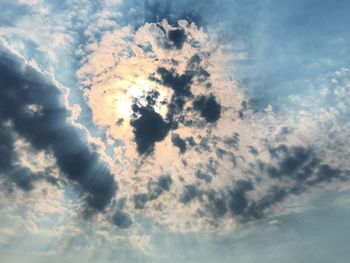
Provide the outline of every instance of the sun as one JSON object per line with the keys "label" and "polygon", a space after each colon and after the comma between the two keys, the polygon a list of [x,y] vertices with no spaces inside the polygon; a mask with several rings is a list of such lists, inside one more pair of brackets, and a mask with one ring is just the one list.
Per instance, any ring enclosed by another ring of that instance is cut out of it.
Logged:
{"label": "sun", "polygon": [[116,106],[117,108],[117,113],[120,119],[122,119],[125,121],[130,121],[130,120],[132,113],[132,104],[137,103],[142,105],[146,102],[143,99],[144,96],[153,89],[155,89],[155,87],[148,81],[142,78],[138,78],[131,82],[125,88],[125,90],[123,90],[123,94],[118,93]]}
{"label": "sun", "polygon": [[131,109],[132,105],[130,100],[131,99],[126,96],[122,96],[124,97],[119,98],[117,105],[117,110],[120,116],[120,117],[118,120],[125,122],[124,121],[130,118],[131,114]]}
{"label": "sun", "polygon": [[138,80],[134,80],[135,84],[130,83],[130,85],[126,87],[126,89],[125,94],[121,95],[120,94],[117,98],[116,108],[117,106],[117,112],[119,116],[119,119],[123,119],[123,121],[129,121],[131,117],[132,113],[132,106],[135,101],[139,101],[141,97],[145,94],[151,89],[149,83],[146,81],[142,79],[136,79]]}
{"label": "sun", "polygon": [[160,114],[163,117],[165,117],[167,113],[167,107],[162,103],[170,98],[172,94],[171,94],[170,90],[162,86],[163,85],[153,83],[145,78],[139,77],[130,83],[130,85],[126,87],[125,93],[122,95],[118,94],[117,110],[119,117],[125,121],[129,122],[133,113],[132,107],[135,103],[140,106],[147,106],[147,100],[146,98],[149,93],[156,91],[159,93],[159,97],[154,106],[156,112]]}

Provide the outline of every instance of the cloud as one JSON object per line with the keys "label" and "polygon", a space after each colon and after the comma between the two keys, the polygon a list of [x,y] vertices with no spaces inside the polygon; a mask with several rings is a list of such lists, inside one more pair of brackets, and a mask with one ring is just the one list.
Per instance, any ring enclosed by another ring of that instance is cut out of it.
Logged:
{"label": "cloud", "polygon": [[207,182],[208,183],[212,181],[212,177],[209,175],[205,173],[200,170],[197,170],[195,174],[197,178],[198,178]]}
{"label": "cloud", "polygon": [[148,195],[144,193],[140,193],[142,194],[138,194],[134,196],[135,209],[143,209],[146,203],[149,199]]}
{"label": "cloud", "polygon": [[137,116],[139,113],[139,116],[132,120],[131,121],[131,126],[133,127],[133,131],[135,136],[135,140],[137,145],[137,149],[140,154],[144,154],[151,153],[153,150],[155,143],[164,140],[169,131],[169,124],[164,121],[161,115],[159,115],[151,106],[145,107],[139,107],[135,104],[133,107],[134,114]]}
{"label": "cloud", "polygon": [[165,68],[161,67],[157,69],[157,72],[161,77],[162,84],[171,88],[174,90],[176,96],[189,96],[191,95],[190,86],[191,88],[192,78],[193,77],[189,72],[185,72],[185,74],[180,75],[176,73],[172,72]]}
{"label": "cloud", "polygon": [[[57,161],[59,168],[70,179],[78,183],[88,194],[87,202],[89,206],[98,210],[103,210],[109,203],[114,196],[117,189],[116,184],[106,165],[102,163],[96,153],[92,152],[87,145],[79,131],[67,122],[69,114],[59,100],[61,95],[57,88],[46,83],[44,79],[29,66],[22,65],[22,72],[20,62],[16,58],[2,55],[2,63],[0,67],[0,74],[2,91],[0,115],[2,126],[6,122],[10,122],[15,132],[30,142],[35,149],[51,149]],[[14,170],[13,179],[21,188],[28,191],[32,189],[31,181],[35,181],[37,177],[29,173],[23,170]],[[8,158],[3,162],[2,167],[7,169],[6,174],[9,175],[9,169],[12,168],[11,143],[8,143],[5,150],[8,151]],[[26,106],[34,104],[40,106],[42,113],[28,116],[25,113]]]}
{"label": "cloud", "polygon": [[185,185],[184,188],[182,195],[181,193],[180,202],[186,204],[192,201],[197,198],[199,198],[202,194],[195,185]]}
{"label": "cloud", "polygon": [[172,180],[170,175],[165,175],[158,178],[158,185],[161,189],[165,191],[169,191],[173,181]]}
{"label": "cloud", "polygon": [[158,177],[157,181],[149,181],[147,185],[147,188],[148,192],[146,193],[139,193],[133,196],[134,205],[135,209],[144,209],[147,202],[149,202],[155,200],[160,197],[163,193],[170,191],[170,188],[173,182],[170,175],[165,175]]}
{"label": "cloud", "polygon": [[168,37],[171,42],[176,49],[182,49],[184,43],[186,39],[186,37],[185,33],[183,29],[173,29],[175,30],[170,30],[168,33]]}
{"label": "cloud", "polygon": [[229,198],[230,196],[229,203],[229,208],[233,215],[238,215],[242,214],[247,207],[248,205],[247,196],[246,198],[246,193],[252,190],[253,190],[253,184],[249,181],[244,180],[240,180],[235,183],[235,184],[233,189],[229,191]]}
{"label": "cloud", "polygon": [[[113,169],[128,174],[120,185],[120,196],[126,200],[124,210],[129,213],[148,215],[171,228],[178,227],[177,231],[184,231],[201,226],[219,227],[222,220],[229,226],[275,214],[274,209],[294,195],[299,195],[311,189],[345,179],[346,170],[331,166],[326,156],[315,150],[321,145],[312,139],[312,135],[321,123],[303,121],[299,112],[284,119],[276,114],[271,106],[264,112],[257,112],[247,95],[227,71],[228,66],[235,58],[228,55],[232,46],[224,44],[195,24],[182,20],[175,23],[164,21],[157,23],[146,23],[133,29],[131,25],[112,32],[102,38],[100,44],[92,46],[90,57],[79,71],[83,80],[87,79],[85,93],[95,123],[101,127],[111,142],[122,141],[117,150],[126,153],[119,161],[121,167]],[[166,173],[171,174],[172,186],[167,192],[160,189],[155,181]],[[173,217],[174,210],[177,214],[187,213],[187,217],[178,222]],[[136,186],[131,194],[127,190],[130,185]],[[308,145],[301,136],[308,136]],[[173,31],[177,32],[175,36],[171,35]],[[307,127],[301,123],[309,123]]]}
{"label": "cloud", "polygon": [[118,212],[117,210],[113,216],[112,221],[116,226],[117,226],[122,229],[126,229],[130,227],[132,225],[132,221],[129,215],[122,211],[118,210]]}
{"label": "cloud", "polygon": [[11,136],[8,130],[2,122],[0,128],[0,138],[1,144],[0,149],[0,153],[2,157],[0,160],[0,171],[4,173],[9,172],[12,168],[13,149],[13,145]]}
{"label": "cloud", "polygon": [[[32,193],[38,184],[51,179],[30,169],[19,169],[18,151],[13,149],[13,132],[31,144],[36,151],[45,151],[46,156],[53,155],[58,169],[83,189],[88,206],[105,212],[112,223],[113,211],[120,211],[130,217],[147,216],[177,232],[210,227],[220,227],[224,221],[228,226],[275,214],[274,209],[281,209],[290,197],[312,191],[320,186],[325,188],[345,182],[349,168],[344,161],[348,155],[346,117],[348,106],[347,68],[343,68],[324,77],[323,72],[317,81],[307,80],[315,86],[309,97],[305,94],[290,96],[291,104],[276,105],[286,109],[286,115],[280,116],[280,109],[274,105],[265,112],[266,101],[258,97],[265,91],[273,97],[287,94],[277,94],[272,87],[283,80],[278,73],[274,75],[271,61],[277,62],[277,68],[284,64],[283,59],[267,58],[265,50],[250,50],[257,44],[251,38],[258,26],[250,24],[245,17],[236,27],[230,24],[247,13],[251,15],[260,4],[254,3],[243,7],[234,2],[224,7],[231,10],[229,19],[222,23],[225,12],[213,12],[224,9],[222,2],[200,3],[157,1],[133,2],[105,1],[95,5],[86,1],[65,3],[39,3],[18,8],[17,23],[5,18],[7,24],[1,31],[2,39],[20,53],[36,62],[36,69],[46,69],[61,82],[69,85],[64,106],[57,100],[62,94],[52,87],[34,90],[32,95],[16,91],[21,97],[14,99],[9,91],[1,102],[24,103],[17,110],[7,114],[6,121],[11,120],[14,131],[4,130],[0,136],[5,142],[0,151],[8,154],[0,162],[1,169],[15,172],[9,183]],[[248,79],[237,67],[241,60],[250,67],[255,55],[261,60],[255,67],[256,72]],[[244,45],[231,34],[241,31],[248,31]],[[245,48],[251,52],[247,60],[239,52]],[[41,84],[35,75],[25,73],[27,77]],[[68,98],[76,103],[74,113],[68,102]],[[38,30],[30,31],[27,25],[37,25]],[[271,83],[271,88],[259,85],[257,83]],[[283,44],[277,53],[283,54]],[[265,72],[263,82],[259,72]],[[269,32],[262,23],[263,32]],[[324,96],[319,95],[321,85]],[[118,176],[118,186],[113,179]],[[76,117],[72,124],[71,114]],[[138,227],[133,223],[129,228]],[[35,14],[36,19],[29,23]]]}
{"label": "cloud", "polygon": [[220,104],[216,101],[215,97],[211,94],[209,97],[201,96],[194,101],[193,106],[194,104],[194,109],[198,110],[202,116],[203,117],[205,118],[207,122],[216,122],[220,117],[221,112],[221,108]]}
{"label": "cloud", "polygon": [[289,147],[282,145],[269,150],[273,159],[277,160],[277,165],[266,164],[262,164],[262,168],[261,172],[266,172],[269,177],[273,178],[273,184],[267,188],[265,193],[256,199],[249,200],[245,195],[246,191],[251,191],[260,187],[258,181],[254,184],[248,183],[236,185],[232,193],[238,195],[234,198],[238,203],[238,214],[242,215],[243,221],[260,218],[264,216],[266,210],[283,201],[288,197],[292,195],[297,195],[302,193],[315,186],[325,184],[330,184],[333,180],[344,181],[348,181],[349,171],[331,167],[331,165],[322,163],[322,161],[312,149],[306,149],[302,147],[295,146]]}
{"label": "cloud", "polygon": [[[0,5],[4,12],[0,19],[1,66],[0,81],[0,167],[1,229],[0,248],[4,261],[25,262],[27,258],[38,258],[53,262],[78,260],[108,262],[115,258],[124,261],[199,261],[197,253],[178,253],[179,244],[185,242],[186,250],[192,250],[197,236],[201,239],[197,245],[205,248],[215,242],[221,252],[234,240],[214,234],[224,232],[236,237],[241,235],[240,228],[259,233],[260,225],[271,218],[271,229],[279,229],[293,217],[305,221],[304,213],[294,217],[293,212],[305,212],[305,204],[317,193],[324,192],[327,196],[322,205],[328,202],[328,196],[349,189],[349,136],[350,82],[344,26],[348,20],[346,0],[333,5],[306,3],[293,3],[285,5],[255,1],[245,5],[237,1],[130,1],[108,0],[96,2],[86,1],[72,1],[4,0]],[[221,260],[229,262],[236,250],[220,254]],[[201,261],[214,261],[215,256],[209,248]],[[82,213],[90,218],[82,222]],[[328,17],[323,22],[313,18]],[[316,222],[322,219],[317,211]],[[270,260],[277,253],[268,253]],[[246,244],[240,238],[238,244]],[[209,233],[210,238],[201,238]],[[322,211],[330,211],[326,206]]]}
{"label": "cloud", "polygon": [[175,146],[179,148],[180,153],[184,153],[186,150],[186,141],[179,136],[180,135],[174,134],[172,137],[172,142],[174,145]]}

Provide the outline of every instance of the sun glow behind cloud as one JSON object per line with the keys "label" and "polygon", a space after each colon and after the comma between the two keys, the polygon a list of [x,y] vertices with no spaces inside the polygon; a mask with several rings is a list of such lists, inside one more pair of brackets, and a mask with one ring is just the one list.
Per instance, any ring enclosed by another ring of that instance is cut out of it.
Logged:
{"label": "sun glow behind cloud", "polygon": [[[217,212],[225,223],[226,229],[231,229],[241,219],[229,216],[226,206],[221,204],[222,193],[227,191],[232,181],[237,182],[244,197],[252,200],[252,206],[258,200],[277,198],[287,190],[276,190],[275,181],[268,175],[270,167],[264,168],[264,163],[274,162],[273,149],[278,149],[283,141],[293,150],[287,154],[297,154],[301,151],[308,158],[309,150],[300,147],[308,134],[315,129],[315,124],[311,122],[309,127],[302,126],[299,118],[282,120],[274,115],[272,107],[267,108],[265,114],[255,113],[249,108],[247,95],[243,92],[228,69],[235,59],[241,59],[241,56],[234,57],[233,45],[220,43],[211,31],[206,32],[201,28],[184,20],[178,21],[178,26],[172,26],[164,19],[161,23],[146,23],[134,31],[127,27],[120,28],[114,32],[107,33],[98,44],[92,45],[88,61],[78,70],[78,75],[86,86],[85,95],[92,113],[93,120],[104,130],[108,139],[108,146],[113,149],[112,171],[124,178],[119,181],[119,197],[132,201],[125,204],[124,210],[132,214],[139,214],[139,210],[175,231],[196,231],[202,229],[216,229]],[[148,123],[138,131],[135,120],[142,120],[142,113],[139,108],[155,111],[149,121],[158,114],[165,121],[157,129],[165,129],[164,135],[154,139],[145,152],[140,146],[143,142],[137,138],[150,132],[149,127],[156,124]],[[152,198],[150,185],[165,175],[171,175],[172,187],[160,197]],[[233,207],[233,213],[242,213],[241,208],[235,206],[234,202],[228,205]],[[207,105],[215,106],[217,102],[218,112],[208,110]],[[284,126],[292,126],[296,131],[291,135]],[[276,212],[284,214],[284,209],[275,206]],[[270,205],[262,204],[262,210],[271,209]],[[260,187],[255,188],[250,184],[256,180]],[[266,169],[267,173],[263,178],[258,175]],[[181,101],[181,109],[177,108],[177,98]],[[130,187],[135,189],[136,194],[129,192]]]}
{"label": "sun glow behind cloud", "polygon": [[[234,58],[226,51],[229,46],[217,43],[213,34],[211,38],[201,28],[184,20],[178,21],[178,27],[171,26],[165,19],[161,24],[147,23],[133,32],[127,27],[119,29],[113,33],[106,34],[98,45],[91,45],[92,49],[88,60],[79,71],[78,75],[89,88],[85,88],[85,94],[88,104],[91,109],[94,122],[104,129],[111,145],[120,165],[114,165],[115,174],[122,174],[124,178],[129,178],[119,182],[119,196],[125,196],[132,199],[128,191],[129,187],[137,188],[137,192],[148,191],[147,186],[150,182],[165,174],[171,174],[174,185],[171,195],[179,195],[175,193],[181,191],[183,178],[189,182],[195,182],[193,175],[198,168],[197,165],[204,159],[216,159],[215,151],[210,156],[203,150],[189,151],[190,145],[201,141],[212,144],[217,144],[215,136],[231,136],[240,126],[239,117],[232,118],[240,109],[244,96],[236,84],[230,77],[225,68]],[[186,75],[191,76],[190,84],[191,88],[190,100],[184,100],[184,114],[178,117],[180,121],[177,128],[161,141],[155,143],[154,152],[149,156],[140,157],[137,151],[134,130],[132,126],[133,118],[137,117],[138,113],[133,112],[133,106],[142,107],[147,107],[154,91],[158,93],[152,107],[156,113],[169,122],[172,113],[169,107],[177,91],[168,86],[172,80],[179,85],[186,85],[185,80]],[[217,124],[209,124],[208,129],[204,129],[206,121],[197,113],[191,110],[193,106],[191,101],[198,97],[213,93],[222,107],[222,117]],[[177,201],[169,196],[166,202],[153,200],[154,206],[162,204],[163,208],[158,216],[152,215],[163,222],[177,220],[177,217],[172,218],[171,213],[175,209],[179,211]],[[224,186],[232,163],[230,160],[228,167],[218,166],[216,173],[223,173],[215,181],[219,188]],[[174,42],[168,40],[169,34],[180,30],[184,32],[183,46],[179,49],[172,46]],[[174,145],[176,136],[183,139],[183,147],[187,144],[188,152],[180,154],[179,149]],[[163,81],[160,69],[168,70],[174,77],[169,76]],[[193,206],[184,206],[184,213],[193,210]],[[190,218],[183,216],[184,220],[180,224],[188,224]],[[128,209],[133,210],[133,203],[127,203]],[[111,62],[112,58],[116,61],[114,67]],[[149,213],[153,214],[154,210],[150,208]],[[115,145],[119,140],[122,144]],[[147,172],[151,169],[152,173]]]}
{"label": "sun glow behind cloud", "polygon": [[[19,251],[30,246],[31,238],[16,246],[16,240],[28,235],[47,235],[46,229],[59,228],[39,250],[45,250],[45,260],[64,254],[68,263],[75,258],[110,262],[113,254],[122,262],[130,262],[128,255],[140,262],[134,248],[151,257],[150,262],[158,262],[158,253],[177,262],[184,261],[198,262],[184,255],[184,259],[170,256],[181,247],[191,249],[207,235],[213,243],[213,233],[239,234],[240,227],[271,220],[271,227],[279,228],[279,222],[295,212],[304,212],[312,195],[318,192],[345,190],[349,188],[349,68],[344,58],[339,58],[340,50],[345,54],[345,34],[333,32],[342,14],[341,2],[327,6],[327,16],[318,15],[320,2],[310,9],[307,1],[282,5],[278,2],[241,4],[237,1],[144,1],[17,1],[4,0],[0,6],[15,13],[1,17],[0,40],[1,45],[0,76],[0,144],[0,186],[2,199],[9,199],[1,205],[2,220],[0,251]],[[231,240],[224,244],[229,252],[223,262],[232,262]],[[167,249],[161,244],[170,231],[172,236]],[[134,250],[124,258],[122,251],[126,246]],[[184,245],[185,236],[199,239]],[[21,234],[22,223],[28,225],[28,230]],[[217,262],[208,255],[203,262]],[[327,25],[323,28],[324,22],[318,17],[327,17]],[[315,30],[323,37],[314,39]],[[25,207],[25,216],[17,207]],[[332,24],[332,30],[327,31],[328,24]]]}

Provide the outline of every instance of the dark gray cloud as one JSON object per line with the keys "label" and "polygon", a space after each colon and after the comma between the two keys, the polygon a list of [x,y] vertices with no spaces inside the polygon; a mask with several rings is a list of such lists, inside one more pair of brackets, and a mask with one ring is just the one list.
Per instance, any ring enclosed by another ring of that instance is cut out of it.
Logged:
{"label": "dark gray cloud", "polygon": [[229,146],[236,149],[237,150],[238,150],[239,144],[239,137],[240,137],[238,133],[234,133],[231,137],[228,137],[224,139],[224,143]]}
{"label": "dark gray cloud", "polygon": [[128,214],[120,210],[117,210],[114,214],[112,218],[112,222],[117,226],[122,229],[126,229],[130,227],[133,223],[132,220]]}
{"label": "dark gray cloud", "polygon": [[[257,177],[256,180],[248,179],[241,179],[233,183],[233,185],[225,190],[217,192],[213,189],[207,190],[200,190],[194,185],[185,185],[183,193],[180,196],[180,202],[187,204],[197,198],[200,200],[203,206],[207,210],[214,220],[211,224],[218,226],[219,224],[217,220],[225,216],[228,212],[241,223],[262,218],[266,216],[266,211],[290,196],[302,194],[314,187],[325,185],[335,180],[344,181],[349,179],[350,171],[345,171],[335,168],[328,164],[323,163],[319,156],[313,149],[297,146],[291,146],[282,145],[275,147],[270,147],[269,151],[272,158],[272,162],[268,164],[258,160],[256,167],[258,172],[261,176]],[[270,176],[272,184],[262,193],[255,197],[255,191],[261,188],[261,177],[265,178]],[[209,175],[200,170],[196,170],[196,177],[210,183],[211,179]],[[281,182],[286,179],[291,180],[287,185]],[[252,175],[248,172],[247,176]]]}
{"label": "dark gray cloud", "polygon": [[8,175],[11,181],[15,183],[17,185],[16,186],[25,191],[29,191],[33,189],[33,183],[39,179],[37,174],[32,173],[29,169],[23,168],[19,168],[11,171]]}
{"label": "dark gray cloud", "polygon": [[221,159],[227,154],[227,151],[224,150],[220,148],[217,148],[216,151],[216,156]]}
{"label": "dark gray cloud", "polygon": [[335,178],[342,179],[346,178],[345,173],[338,169],[334,168],[327,164],[322,164],[322,161],[312,149],[298,146],[288,147],[285,145],[281,145],[270,149],[270,153],[273,159],[278,160],[276,165],[266,165],[266,171],[270,177],[282,179],[283,177],[287,177],[299,182],[304,182],[310,185],[321,183],[324,181],[329,181]]}
{"label": "dark gray cloud", "polygon": [[180,153],[184,153],[185,152],[187,147],[186,144],[186,140],[182,139],[178,134],[174,134],[172,137],[172,141],[173,145],[179,148],[180,152]]}
{"label": "dark gray cloud", "polygon": [[202,117],[208,122],[215,122],[220,119],[221,111],[221,106],[216,100],[215,96],[212,94],[208,96],[200,96],[193,101],[193,106],[195,110],[199,111]]}
{"label": "dark gray cloud", "polygon": [[[53,185],[57,185],[57,179],[53,177],[49,174],[35,173],[31,172],[28,168],[19,167],[13,164],[16,157],[14,153],[14,144],[13,137],[11,133],[10,127],[6,127],[3,123],[0,123],[0,175],[2,174],[6,178],[5,184],[8,186],[9,190],[12,190],[12,184],[25,191],[29,191],[33,189],[35,182],[43,180]],[[0,121],[2,120],[0,117]]]}
{"label": "dark gray cloud", "polygon": [[145,206],[147,202],[151,201],[156,199],[164,193],[169,191],[173,181],[170,175],[163,175],[158,177],[157,181],[151,181],[149,182],[147,187],[148,189],[148,193],[140,193],[133,196],[134,205],[135,209],[144,209]]}
{"label": "dark gray cloud", "polygon": [[157,185],[164,191],[169,191],[173,181],[172,180],[171,176],[169,175],[163,175],[165,176],[160,176],[157,181]]}
{"label": "dark gray cloud", "polygon": [[[267,175],[277,181],[261,196],[257,199],[251,199],[247,198],[246,193],[253,190],[258,187],[259,181],[255,181],[254,185],[251,181],[237,181],[232,190],[229,191],[229,208],[233,214],[239,216],[240,220],[243,221],[262,218],[264,216],[265,210],[284,200],[291,195],[298,195],[310,189],[310,187],[329,183],[333,180],[348,180],[350,173],[349,171],[343,171],[337,168],[334,168],[328,164],[324,164],[319,156],[312,149],[298,146],[290,146],[282,145],[269,149],[272,158],[278,162],[275,165],[263,163],[259,161],[258,167],[261,172],[265,171]],[[293,180],[286,185],[279,182],[285,179]]]}
{"label": "dark gray cloud", "polygon": [[[191,126],[196,124],[196,120],[192,120],[188,113],[192,108],[184,108],[187,102],[194,99],[193,104],[195,110],[208,122],[215,122],[220,118],[221,112],[221,106],[217,101],[214,95],[194,97],[191,90],[194,78],[200,82],[204,82],[211,76],[201,65],[202,59],[199,53],[191,57],[187,64],[187,70],[182,74],[177,73],[174,68],[168,69],[164,67],[157,68],[157,72],[150,75],[149,79],[172,89],[174,93],[169,102],[164,100],[161,104],[167,104],[168,112],[165,119],[155,110],[154,106],[156,105],[159,95],[157,91],[151,92],[143,97],[147,101],[147,106],[141,105],[136,100],[132,107],[133,113],[133,117],[130,123],[133,128],[137,149],[139,154],[151,154],[154,149],[155,143],[164,140],[170,130],[176,130],[180,122],[186,126]],[[177,48],[181,48],[186,38],[186,32],[182,29],[178,28],[167,32],[159,23],[158,25],[168,36],[173,44]],[[174,133],[172,140],[174,146],[178,147],[181,153],[185,152],[187,148],[186,141]],[[206,87],[210,86],[207,82]]]}
{"label": "dark gray cloud", "polygon": [[183,74],[180,75],[174,71],[171,71],[165,68],[161,67],[157,69],[157,73],[161,76],[161,84],[174,90],[176,96],[181,97],[183,96],[188,97],[192,95],[191,91],[191,87],[193,75],[192,73],[187,71]]}
{"label": "dark gray cloud", "polygon": [[348,180],[347,179],[349,178],[346,178],[350,175],[350,171],[345,171],[345,172],[340,169],[331,167],[331,166],[327,164],[324,164],[320,166],[318,170],[318,174],[316,178],[310,182],[311,186],[313,184],[317,184],[325,181],[328,182],[329,182],[334,179]]}
{"label": "dark gray cloud", "polygon": [[[7,121],[11,121],[14,130],[32,144],[35,149],[51,150],[56,158],[59,168],[70,179],[78,183],[85,191],[88,195],[87,200],[88,206],[98,210],[102,210],[107,206],[117,190],[116,182],[105,164],[101,161],[96,153],[92,151],[79,132],[66,121],[69,114],[60,101],[61,94],[57,88],[47,83],[34,69],[27,67],[23,71],[22,62],[10,55],[1,54],[0,71],[0,86],[2,95],[0,98],[0,121],[2,124]],[[7,170],[11,167],[12,157],[12,153],[11,146],[6,138],[6,131],[3,130],[1,137],[1,151],[5,151],[6,158],[2,159],[1,166],[7,176],[11,173]],[[14,179],[21,188],[29,191],[32,187],[31,183],[37,177],[29,174],[23,170],[16,170]],[[32,115],[28,116],[24,110],[28,105],[39,105],[41,109],[41,114]]]}
{"label": "dark gray cloud", "polygon": [[206,70],[205,70],[201,64],[204,56],[205,57],[209,55],[210,54],[196,54],[189,59],[187,66],[187,71],[192,73],[191,74],[196,78],[195,80],[203,85],[207,88],[211,88],[212,86],[213,85],[209,82],[205,82],[208,81],[210,77],[210,73]]}
{"label": "dark gray cloud", "polygon": [[203,172],[200,170],[196,170],[195,175],[198,179],[203,180],[208,183],[212,181],[212,177],[208,174]]}
{"label": "dark gray cloud", "polygon": [[248,192],[254,189],[252,182],[247,180],[240,180],[235,183],[235,184],[232,190],[231,189],[228,193],[229,200],[228,201],[228,206],[232,214],[236,216],[237,215],[241,215],[245,210],[248,206],[248,200],[246,194]]}
{"label": "dark gray cloud", "polygon": [[[11,135],[9,131],[4,125],[4,123],[0,123],[0,157],[1,155],[0,162],[0,172],[6,173],[10,171],[12,169],[13,149],[13,144]],[[0,118],[1,122],[3,118]]]}
{"label": "dark gray cloud", "polygon": [[266,192],[260,199],[251,201],[250,205],[245,207],[241,214],[242,215],[241,219],[243,222],[248,220],[259,219],[263,217],[265,209],[266,209],[284,200],[289,194],[293,192],[294,191],[289,191],[289,190],[282,187],[275,186],[271,186]]}
{"label": "dark gray cloud", "polygon": [[258,156],[259,154],[258,150],[253,146],[248,146],[248,148],[251,154],[255,156]]}
{"label": "dark gray cloud", "polygon": [[[162,116],[155,111],[153,107],[150,106],[146,107],[140,107],[135,104],[133,107],[135,118],[131,121],[131,125],[133,128],[133,132],[135,136],[135,140],[139,154],[148,154],[153,152],[154,147],[155,143],[164,140],[170,129],[169,124],[163,120]],[[135,115],[138,114],[139,116]]]}
{"label": "dark gray cloud", "polygon": [[203,195],[202,191],[197,188],[197,186],[196,186],[192,184],[188,185],[185,185],[184,188],[183,192],[180,197],[180,202],[187,204],[194,200],[194,199],[199,198]]}
{"label": "dark gray cloud", "polygon": [[184,30],[180,28],[176,28],[178,29],[170,30],[169,29],[168,36],[168,37],[172,45],[177,49],[182,49],[183,46],[186,39],[186,35]]}
{"label": "dark gray cloud", "polygon": [[207,193],[208,198],[208,202],[207,206],[209,210],[214,218],[215,219],[221,218],[221,217],[225,216],[228,211],[227,202],[226,203],[226,198],[224,198],[222,194],[218,194],[213,191],[211,191]]}
{"label": "dark gray cloud", "polygon": [[135,209],[144,209],[144,207],[147,201],[149,201],[149,196],[145,193],[142,193],[134,195],[133,199],[134,201]]}

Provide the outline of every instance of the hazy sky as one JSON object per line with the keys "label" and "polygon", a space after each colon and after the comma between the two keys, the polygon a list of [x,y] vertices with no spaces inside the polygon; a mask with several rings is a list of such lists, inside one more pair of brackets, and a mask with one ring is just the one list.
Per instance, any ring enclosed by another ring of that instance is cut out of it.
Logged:
{"label": "hazy sky", "polygon": [[350,6],[349,1],[252,1],[234,0],[230,1],[84,0],[1,0],[0,24],[0,262],[224,262],[348,262],[350,258],[350,236],[348,218],[350,214],[350,149],[350,34],[348,30]]}

